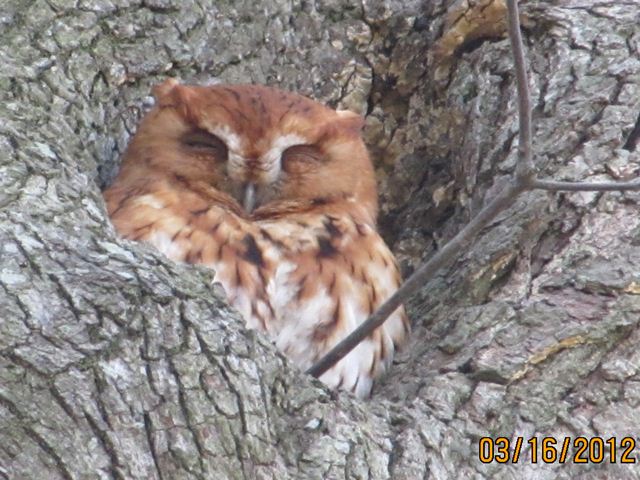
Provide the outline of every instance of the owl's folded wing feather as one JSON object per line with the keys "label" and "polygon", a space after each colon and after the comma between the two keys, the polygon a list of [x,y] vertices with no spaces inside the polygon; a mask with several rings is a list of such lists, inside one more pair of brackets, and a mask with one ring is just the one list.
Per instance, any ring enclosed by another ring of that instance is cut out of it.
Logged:
{"label": "owl's folded wing feather", "polygon": [[[269,328],[278,347],[305,369],[311,366],[373,313],[399,286],[400,276],[392,254],[376,231],[365,223],[358,222],[351,216],[306,214],[294,217],[293,221],[263,222],[263,227],[271,239],[279,239],[280,259],[266,288],[275,313],[274,322]],[[332,387],[350,390],[360,397],[368,397],[374,380],[388,368],[396,351],[404,342],[409,331],[409,323],[403,307],[399,307],[385,322],[343,359],[321,376],[322,381]]]}

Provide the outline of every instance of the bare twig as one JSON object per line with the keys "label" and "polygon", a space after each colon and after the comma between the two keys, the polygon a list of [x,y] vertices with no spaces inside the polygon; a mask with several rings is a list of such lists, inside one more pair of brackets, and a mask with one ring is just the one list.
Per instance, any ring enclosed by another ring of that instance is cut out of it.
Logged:
{"label": "bare twig", "polygon": [[533,179],[531,183],[531,188],[552,191],[619,191],[640,190],[640,180],[625,182],[570,182],[556,181],[537,179]]}
{"label": "bare twig", "polygon": [[509,37],[514,57],[518,92],[519,128],[518,160],[513,180],[455,236],[429,260],[418,268],[387,301],[380,306],[370,317],[337,345],[306,372],[317,378],[338,362],[375,329],[382,325],[387,318],[403,303],[435,276],[439,269],[452,263],[483,228],[502,211],[509,207],[520,193],[536,189],[552,191],[609,191],[640,190],[640,180],[620,183],[616,182],[598,182],[594,183],[550,181],[536,178],[534,169],[532,147],[531,108],[525,57],[520,30],[517,0],[507,0],[508,9]]}
{"label": "bare twig", "polygon": [[381,325],[393,311],[422,287],[443,267],[452,262],[476,235],[479,231],[501,212],[510,206],[514,198],[523,190],[519,185],[511,184],[504,189],[485,207],[455,236],[440,250],[414,272],[388,300],[384,303],[363,323],[344,339],[319,361],[306,372],[317,377],[321,375],[352,350],[355,346],[375,329]]}
{"label": "bare twig", "polygon": [[517,4],[517,0],[513,1],[507,1],[508,11],[508,29],[510,42],[514,60],[514,66],[516,74],[518,98],[519,132],[519,141],[518,145],[519,159],[515,170],[516,180],[520,182],[526,183],[535,176],[532,149],[532,137],[531,104],[523,45],[520,28],[519,14]]}

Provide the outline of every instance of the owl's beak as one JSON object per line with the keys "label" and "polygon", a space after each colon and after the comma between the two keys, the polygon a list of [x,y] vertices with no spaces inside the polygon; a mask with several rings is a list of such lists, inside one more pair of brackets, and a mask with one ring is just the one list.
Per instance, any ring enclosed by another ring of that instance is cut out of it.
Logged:
{"label": "owl's beak", "polygon": [[255,196],[255,183],[248,183],[244,186],[243,199],[243,205],[244,209],[247,213],[251,214],[254,209],[256,205]]}

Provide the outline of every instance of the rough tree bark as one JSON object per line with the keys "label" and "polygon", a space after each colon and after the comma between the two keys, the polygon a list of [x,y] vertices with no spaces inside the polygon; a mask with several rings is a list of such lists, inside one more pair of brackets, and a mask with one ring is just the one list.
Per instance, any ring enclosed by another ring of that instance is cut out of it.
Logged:
{"label": "rough tree bark", "polygon": [[[618,462],[586,465],[531,463],[527,453],[515,464],[480,463],[477,444],[481,436],[538,437],[640,435],[640,222],[638,193],[526,194],[487,230],[465,257],[425,287],[409,306],[414,325],[413,340],[369,403],[330,391],[289,365],[261,335],[244,330],[238,316],[226,306],[207,269],[173,264],[152,249],[118,239],[107,219],[99,189],[112,178],[121,153],[149,99],[150,86],[170,74],[189,81],[220,80],[276,84],[367,115],[366,136],[378,165],[383,201],[382,229],[408,272],[459,229],[498,187],[516,159],[517,123],[514,80],[501,0],[322,2],[256,2],[61,0],[0,2],[0,424],[0,477],[12,479],[361,478],[640,478],[639,467]],[[587,0],[531,1],[521,2],[534,103],[535,155],[545,174],[567,180],[634,177],[640,168],[640,2]]]}

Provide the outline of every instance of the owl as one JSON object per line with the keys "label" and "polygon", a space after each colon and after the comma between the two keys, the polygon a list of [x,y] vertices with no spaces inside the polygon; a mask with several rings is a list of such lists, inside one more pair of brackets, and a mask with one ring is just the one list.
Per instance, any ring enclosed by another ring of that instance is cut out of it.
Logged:
{"label": "owl", "polygon": [[[376,230],[377,196],[373,167],[360,133],[364,119],[350,111],[336,111],[303,96],[263,86],[251,85],[188,86],[170,79],[154,88],[155,106],[142,121],[126,150],[119,175],[104,193],[111,221],[122,237],[151,244],[174,261],[202,264],[211,267],[226,293],[228,300],[243,316],[249,328],[264,331],[281,351],[303,369],[308,368],[351,332],[397,289],[401,280],[394,257]],[[410,328],[404,308],[399,307],[387,320],[338,363],[319,377],[327,386],[347,390],[362,398],[369,397],[374,380],[388,368],[397,349],[403,344]]]}

